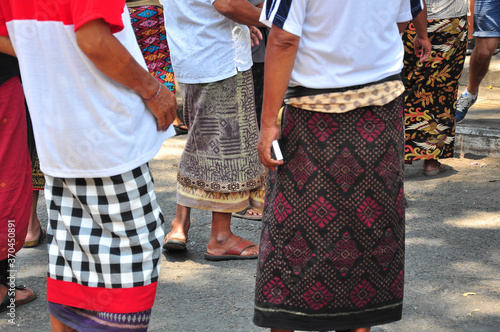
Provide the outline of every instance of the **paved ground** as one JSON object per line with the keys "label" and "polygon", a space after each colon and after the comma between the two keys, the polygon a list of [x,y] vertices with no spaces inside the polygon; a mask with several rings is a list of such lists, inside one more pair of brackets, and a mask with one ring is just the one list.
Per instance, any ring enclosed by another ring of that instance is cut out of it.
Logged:
{"label": "paved ground", "polygon": [[[403,320],[397,323],[373,328],[374,332],[389,331],[442,331],[499,332],[500,326],[500,158],[460,158],[446,161],[449,170],[434,178],[423,177],[421,162],[408,166],[406,174],[406,191],[409,202],[407,213],[407,232],[406,285]],[[203,211],[193,211],[193,225],[190,233],[189,252],[175,255],[164,255],[158,292],[149,331],[265,331],[252,325],[252,303],[256,261],[226,262],[209,262],[202,259],[210,230],[210,213]],[[38,299],[17,309],[16,326],[9,325],[4,312],[0,316],[0,331],[50,332],[45,293],[46,249],[44,244],[36,248],[21,250],[18,256],[18,281],[28,284],[39,293]],[[171,220],[175,210],[175,179],[179,157],[185,142],[185,136],[169,140],[151,163],[159,197],[166,219]],[[255,241],[259,240],[260,222],[234,219],[234,232]],[[48,222],[43,197],[37,209],[44,225]]]}

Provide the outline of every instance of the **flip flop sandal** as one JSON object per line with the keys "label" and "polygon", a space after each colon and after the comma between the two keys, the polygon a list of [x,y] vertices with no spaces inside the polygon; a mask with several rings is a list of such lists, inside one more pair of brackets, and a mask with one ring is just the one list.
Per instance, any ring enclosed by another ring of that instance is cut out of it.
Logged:
{"label": "flip flop sandal", "polygon": [[446,169],[445,165],[438,162],[438,167],[435,169],[430,170],[426,171],[424,171],[424,174],[427,176],[435,176],[442,172],[444,172]]}
{"label": "flip flop sandal", "polygon": [[171,251],[175,251],[179,252],[183,251],[187,251],[187,242],[181,240],[169,238],[168,234],[165,243],[164,241],[163,248],[166,250]]}
{"label": "flip flop sandal", "polygon": [[204,256],[206,260],[214,261],[233,260],[241,260],[254,259],[258,258],[258,254],[241,256],[242,252],[247,249],[258,246],[248,240],[239,237],[239,241],[237,242],[231,247],[227,250],[221,255],[213,255],[206,252]]}
{"label": "flip flop sandal", "polygon": [[[14,296],[9,295],[10,291],[9,288],[4,298],[0,304],[0,312],[7,311],[8,307],[12,301],[11,299],[14,299],[15,306],[17,307],[32,301],[36,298],[36,292],[32,290],[32,294],[26,298],[19,300],[15,300],[15,293]],[[25,285],[15,285],[15,289],[18,290],[26,290],[29,288]]]}
{"label": "flip flop sandal", "polygon": [[238,212],[232,213],[233,218],[234,217],[251,220],[262,220],[262,215],[253,215],[247,214],[247,211],[250,210],[250,207],[247,207],[247,208],[243,210]]}
{"label": "flip flop sandal", "polygon": [[176,135],[186,135],[188,133],[188,129],[187,128],[183,128],[181,127],[186,127],[186,124],[182,123],[181,124],[174,126],[175,132],[176,130]]}
{"label": "flip flop sandal", "polygon": [[32,248],[38,246],[43,239],[46,235],[46,229],[42,228],[40,228],[40,233],[37,239],[31,241],[27,241],[23,244],[23,248]]}

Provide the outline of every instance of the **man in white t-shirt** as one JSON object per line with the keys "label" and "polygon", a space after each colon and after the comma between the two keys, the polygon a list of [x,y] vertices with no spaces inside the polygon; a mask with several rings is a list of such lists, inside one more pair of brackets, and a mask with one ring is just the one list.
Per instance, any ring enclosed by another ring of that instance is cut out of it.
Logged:
{"label": "man in white t-shirt", "polygon": [[261,210],[263,204],[265,171],[258,159],[256,148],[258,133],[253,92],[252,75],[251,38],[261,34],[253,25],[263,26],[258,20],[261,10],[246,0],[173,0],[163,2],[167,35],[174,71],[183,96],[185,123],[190,127],[186,146],[179,165],[177,195],[177,213],[172,225],[172,230],[165,239],[165,248],[169,250],[186,250],[187,234],[190,226],[189,215],[191,207],[212,211],[212,230],[205,255],[208,260],[243,259],[257,258],[259,248],[251,242],[234,235],[230,230],[231,214],[245,209],[248,205],[255,210]]}

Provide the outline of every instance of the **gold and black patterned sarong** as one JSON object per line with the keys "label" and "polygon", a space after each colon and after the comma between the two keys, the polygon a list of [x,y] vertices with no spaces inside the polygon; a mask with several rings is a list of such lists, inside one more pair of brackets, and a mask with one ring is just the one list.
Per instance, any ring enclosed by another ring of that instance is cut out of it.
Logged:
{"label": "gold and black patterned sarong", "polygon": [[414,53],[413,39],[416,33],[414,26],[410,23],[403,36],[403,40],[405,51],[403,80],[405,84],[404,102],[405,114],[405,160],[410,161],[449,158],[453,157],[456,115],[456,104],[459,81],[464,65],[467,42],[467,17],[433,20],[428,22],[428,35],[432,45],[432,54],[423,64]]}

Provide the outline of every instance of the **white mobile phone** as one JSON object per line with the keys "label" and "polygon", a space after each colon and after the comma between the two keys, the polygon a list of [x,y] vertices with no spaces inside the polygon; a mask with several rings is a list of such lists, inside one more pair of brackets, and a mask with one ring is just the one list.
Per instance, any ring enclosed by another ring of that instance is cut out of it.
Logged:
{"label": "white mobile phone", "polygon": [[283,160],[283,156],[281,151],[277,140],[274,140],[272,143],[272,149],[276,160],[278,161]]}

